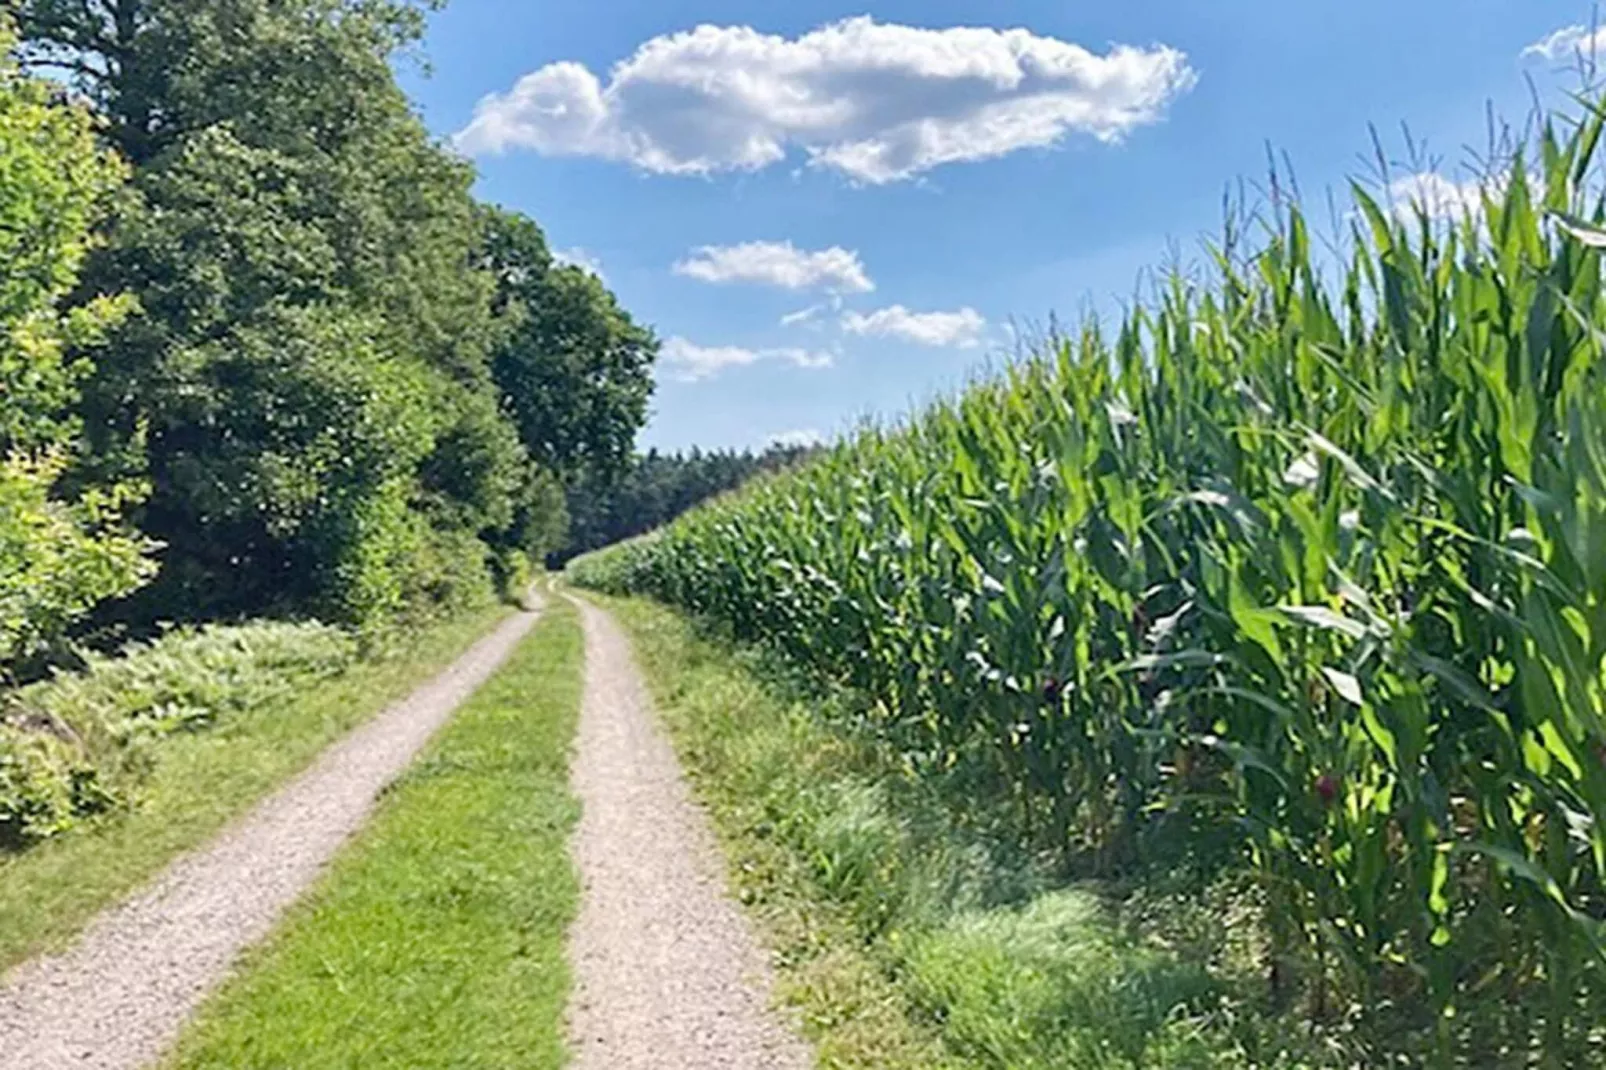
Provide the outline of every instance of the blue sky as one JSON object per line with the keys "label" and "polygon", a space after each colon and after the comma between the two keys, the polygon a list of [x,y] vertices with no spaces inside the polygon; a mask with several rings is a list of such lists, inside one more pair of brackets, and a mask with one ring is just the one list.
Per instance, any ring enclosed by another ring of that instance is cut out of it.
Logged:
{"label": "blue sky", "polygon": [[1008,351],[1008,326],[1119,308],[1142,272],[1214,231],[1228,185],[1264,174],[1267,143],[1291,157],[1307,200],[1363,172],[1371,122],[1403,158],[1402,121],[1426,144],[1440,174],[1410,185],[1448,208],[1467,179],[1465,147],[1486,144],[1486,106],[1519,121],[1530,108],[1529,76],[1548,95],[1566,83],[1556,70],[1588,46],[1589,6],[1569,0],[1357,0],[1311,3],[1264,0],[1150,0],[1140,3],[1023,0],[757,4],[715,0],[588,0],[582,4],[455,0],[433,20],[425,48],[432,73],[402,72],[430,127],[477,161],[482,197],[527,212],[543,225],[554,248],[598,266],[625,306],[667,340],[645,448],[758,446],[777,436],[831,435],[867,414],[895,415],[956,384]]}

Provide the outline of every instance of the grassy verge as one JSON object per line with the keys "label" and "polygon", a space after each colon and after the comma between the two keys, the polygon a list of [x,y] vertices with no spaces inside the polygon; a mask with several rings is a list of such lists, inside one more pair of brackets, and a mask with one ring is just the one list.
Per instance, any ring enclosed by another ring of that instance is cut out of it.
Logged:
{"label": "grassy verge", "polygon": [[394,785],[380,811],[315,890],[207,1007],[167,1065],[177,1068],[463,1068],[543,1068],[563,1064],[562,1014],[569,984],[562,939],[579,895],[565,843],[578,811],[567,787],[567,760],[581,695],[583,644],[573,607],[554,598],[540,623],[498,674],[475,694],[417,765]]}
{"label": "grassy verge", "polygon": [[132,892],[177,855],[206,841],[228,822],[306,766],[334,740],[443,669],[511,610],[499,605],[424,628],[374,660],[360,663],[335,678],[319,681],[292,698],[227,719],[206,731],[170,736],[154,752],[154,765],[140,784],[136,808],[111,814],[18,854],[0,854],[0,971],[34,954],[62,946],[100,910]]}
{"label": "grassy verge", "polygon": [[[860,782],[856,753],[772,688],[729,647],[699,639],[683,616],[651,602],[586,595],[614,613],[631,636],[637,656],[674,743],[700,798],[710,809],[727,854],[737,895],[760,919],[777,954],[780,998],[796,1011],[823,1067],[923,1070],[966,1066],[944,1050],[936,1030],[920,1020],[908,992],[885,974],[860,937],[850,909],[820,882],[822,868],[807,856],[795,834],[809,820],[806,784],[821,792]],[[847,862],[836,870],[846,876]]]}
{"label": "grassy verge", "polygon": [[759,653],[702,637],[682,615],[651,602],[599,598],[627,627],[683,761],[723,836],[739,893],[764,922],[781,961],[781,996],[798,1011],[826,1067],[1146,1070],[1150,1068],[1319,1066],[1323,1060],[1292,1022],[1257,1005],[1232,978],[1257,950],[1234,943],[1254,926],[1233,926],[1225,911],[1251,908],[1242,897],[1216,892],[1217,900],[1137,898],[1117,888],[1058,882],[1050,871],[1015,853],[999,830],[961,827],[931,782],[902,775],[894,761],[855,742],[852,698],[809,694]]}

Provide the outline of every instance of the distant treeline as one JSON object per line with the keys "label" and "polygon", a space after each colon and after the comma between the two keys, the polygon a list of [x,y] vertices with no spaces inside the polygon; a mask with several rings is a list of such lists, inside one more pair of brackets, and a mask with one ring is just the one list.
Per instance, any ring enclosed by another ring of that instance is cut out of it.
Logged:
{"label": "distant treeline", "polygon": [[564,488],[603,484],[628,467],[635,435],[646,416],[658,343],[590,272],[555,264],[535,222],[472,198],[473,168],[431,137],[394,79],[391,62],[417,45],[431,0],[22,0],[0,15],[0,604],[0,666],[34,655],[74,628],[262,615],[314,615],[358,626],[483,597],[495,582],[518,586],[528,564],[565,544]]}
{"label": "distant treeline", "polygon": [[604,479],[594,475],[582,477],[568,491],[570,533],[566,548],[549,559],[554,568],[574,556],[639,535],[668,523],[701,502],[740,486],[758,474],[793,466],[814,451],[812,447],[776,445],[762,451],[700,451],[666,454],[654,450],[640,456],[621,474]]}

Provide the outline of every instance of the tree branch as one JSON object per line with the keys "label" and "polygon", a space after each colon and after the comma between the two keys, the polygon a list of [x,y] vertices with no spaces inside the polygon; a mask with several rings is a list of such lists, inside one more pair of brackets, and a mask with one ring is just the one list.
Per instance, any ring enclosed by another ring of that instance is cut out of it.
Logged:
{"label": "tree branch", "polygon": [[19,65],[25,70],[34,70],[45,69],[64,70],[100,83],[106,82],[110,76],[107,72],[81,60],[50,58],[31,59],[24,57],[19,60]]}

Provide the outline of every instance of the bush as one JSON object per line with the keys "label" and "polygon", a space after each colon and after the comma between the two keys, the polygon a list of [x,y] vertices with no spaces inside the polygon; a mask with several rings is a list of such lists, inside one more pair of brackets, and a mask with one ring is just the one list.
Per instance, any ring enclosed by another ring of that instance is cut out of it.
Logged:
{"label": "bush", "polygon": [[120,163],[96,146],[92,119],[84,110],[56,103],[46,82],[23,76],[11,56],[14,40],[9,22],[0,15],[0,289],[0,665],[26,657],[56,638],[101,600],[133,591],[152,574],[149,543],[122,530],[122,510],[141,493],[133,483],[66,493],[61,480],[81,444],[78,425],[66,414],[88,369],[84,361],[68,359],[69,348],[92,346],[127,312],[127,301],[102,297],[70,312],[63,307],[91,245],[90,233],[123,173]]}
{"label": "bush", "polygon": [[0,847],[14,849],[63,832],[85,817],[130,802],[132,791],[155,756],[153,747],[172,733],[199,730],[236,716],[264,710],[314,681],[344,672],[358,657],[354,636],[340,629],[319,623],[266,622],[234,626],[215,625],[173,632],[155,642],[136,644],[119,656],[89,655],[81,669],[9,693],[0,707]]}
{"label": "bush", "polygon": [[500,597],[505,601],[522,605],[535,576],[529,559],[521,550],[504,550],[498,552],[492,565]]}

